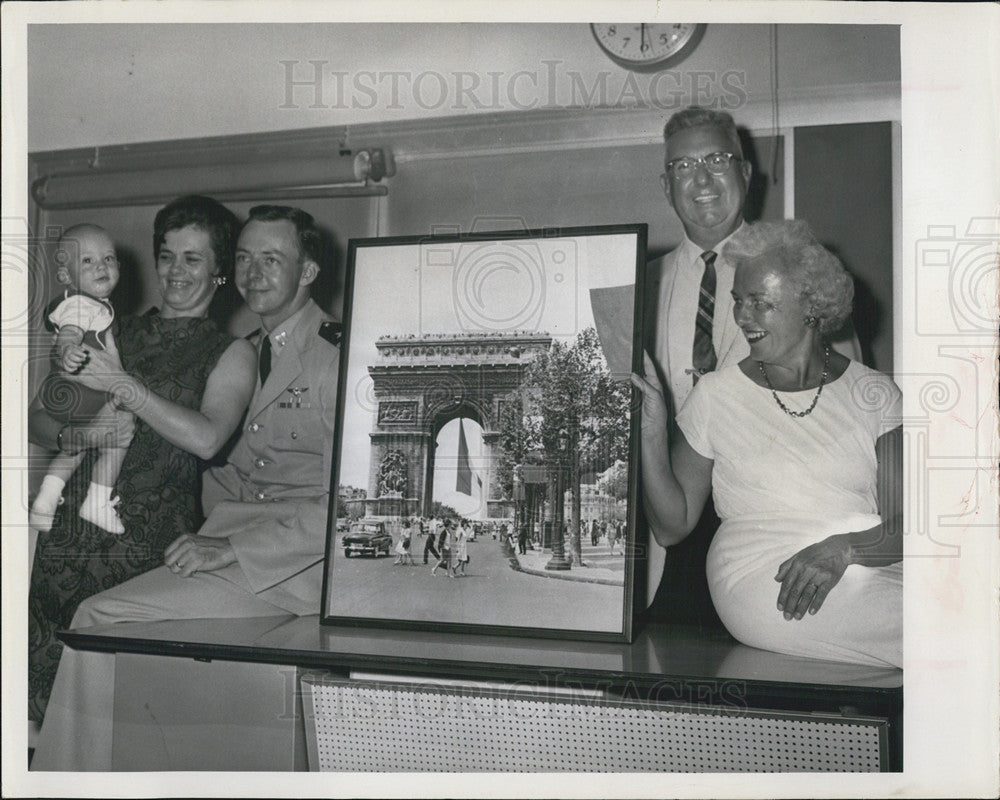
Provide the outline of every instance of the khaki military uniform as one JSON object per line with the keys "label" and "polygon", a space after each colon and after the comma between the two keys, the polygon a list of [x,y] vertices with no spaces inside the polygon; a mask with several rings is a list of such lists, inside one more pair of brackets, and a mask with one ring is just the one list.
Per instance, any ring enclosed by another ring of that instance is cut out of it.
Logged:
{"label": "khaki military uniform", "polygon": [[[277,606],[297,614],[319,613],[323,561],[325,550],[336,405],[340,326],[309,300],[265,383],[253,395],[240,437],[225,466],[209,470],[204,476],[203,505],[207,518],[199,533],[206,536],[228,537],[239,562],[223,570],[241,569],[255,594]],[[259,345],[259,334],[251,340]]]}

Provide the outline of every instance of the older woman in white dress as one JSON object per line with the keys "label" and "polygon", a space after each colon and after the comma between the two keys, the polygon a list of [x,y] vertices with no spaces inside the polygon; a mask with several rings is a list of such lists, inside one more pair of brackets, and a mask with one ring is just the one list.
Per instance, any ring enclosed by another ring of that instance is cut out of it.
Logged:
{"label": "older woman in white dress", "polygon": [[713,602],[728,631],[745,644],[788,654],[873,665],[902,666],[902,466],[901,393],[890,378],[832,351],[826,339],[849,315],[854,286],[838,260],[819,245],[804,222],[751,225],[728,245],[724,254],[735,266],[734,317],[750,345],[750,355],[737,365],[701,377],[674,423],[656,386],[637,375],[632,380],[643,392],[642,455],[644,508],[653,534],[664,547],[682,540],[693,528],[711,489],[722,523],[708,554],[707,571]]}

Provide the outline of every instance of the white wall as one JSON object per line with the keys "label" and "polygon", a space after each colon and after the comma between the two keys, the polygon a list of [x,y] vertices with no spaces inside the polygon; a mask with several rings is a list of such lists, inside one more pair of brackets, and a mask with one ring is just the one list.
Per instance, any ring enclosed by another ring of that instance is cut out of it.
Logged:
{"label": "white wall", "polygon": [[[440,226],[462,230],[518,226],[489,218],[513,218],[532,228],[634,222],[650,223],[650,253],[660,254],[680,240],[680,225],[664,200],[656,177],[662,169],[662,125],[671,112],[691,102],[720,103],[754,134],[765,205],[756,213],[771,220],[793,211],[791,160],[773,159],[774,123],[788,143],[794,126],[900,119],[898,26],[710,24],[693,54],[667,71],[633,74],[604,56],[587,24],[423,24],[72,24],[28,27],[29,151],[42,154],[78,148],[79,164],[103,158],[93,147],[279,132],[263,138],[262,153],[284,152],[296,136],[313,136],[323,154],[345,135],[347,146],[384,145],[398,162],[387,199],[307,203],[343,244],[352,236],[422,234]],[[86,219],[105,222],[127,254],[141,287],[126,305],[141,307],[157,301],[150,262],[149,226],[155,206],[127,207],[41,213],[38,228]],[[320,63],[321,86],[286,86],[288,69],[299,82],[314,74],[313,61]],[[333,73],[345,73],[341,93]],[[377,88],[374,95],[354,82]]]}
{"label": "white wall", "polygon": [[[28,151],[55,149],[520,110],[634,103],[637,97],[667,105],[662,114],[712,94],[728,96],[735,104],[767,103],[773,95],[771,25],[710,24],[697,49],[667,75],[629,73],[602,54],[587,24],[423,24],[181,24],[32,25],[28,34]],[[897,26],[823,25],[783,25],[776,28],[778,95],[802,99],[852,86],[851,94],[860,94],[901,79]],[[312,86],[293,88],[289,98],[285,77],[303,81],[316,75],[310,61],[319,61],[323,77],[319,92]],[[338,92],[333,72],[344,72],[345,93]],[[830,120],[804,120],[795,124],[823,123]]]}

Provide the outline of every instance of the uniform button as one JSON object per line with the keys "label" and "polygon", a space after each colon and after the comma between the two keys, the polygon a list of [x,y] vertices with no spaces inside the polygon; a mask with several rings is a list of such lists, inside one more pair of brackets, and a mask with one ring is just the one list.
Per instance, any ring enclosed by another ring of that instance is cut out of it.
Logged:
{"label": "uniform button", "polygon": [[267,498],[266,497],[264,493],[264,492],[260,491],[256,492],[255,497],[258,501],[263,501]]}
{"label": "uniform button", "polygon": [[248,428],[249,432],[254,433],[258,432],[261,426],[257,423],[256,422],[251,424],[250,424]]}
{"label": "uniform button", "polygon": [[290,435],[290,436],[293,440],[298,438],[298,436],[297,432],[293,431],[292,431]]}
{"label": "uniform button", "polygon": [[266,465],[266,461],[262,458],[257,458],[254,462],[255,468],[262,469]]}

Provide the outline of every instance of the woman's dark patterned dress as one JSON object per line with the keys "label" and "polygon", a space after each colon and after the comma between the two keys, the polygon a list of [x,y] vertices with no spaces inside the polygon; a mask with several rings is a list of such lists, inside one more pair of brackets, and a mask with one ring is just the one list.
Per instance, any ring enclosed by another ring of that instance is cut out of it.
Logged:
{"label": "woman's dark patterned dress", "polygon": [[[54,632],[68,627],[80,601],[163,564],[163,551],[179,534],[197,531],[202,521],[200,499],[203,461],[164,440],[139,418],[115,490],[122,500],[117,509],[126,531],[118,537],[78,517],[78,510],[87,490],[94,458],[92,450],[68,483],[51,532],[39,534],[31,575],[29,602],[29,718],[42,720],[62,650]],[[121,318],[116,340],[124,368],[161,397],[190,408],[199,408],[208,376],[233,338],[207,318],[163,319],[158,314]]]}

